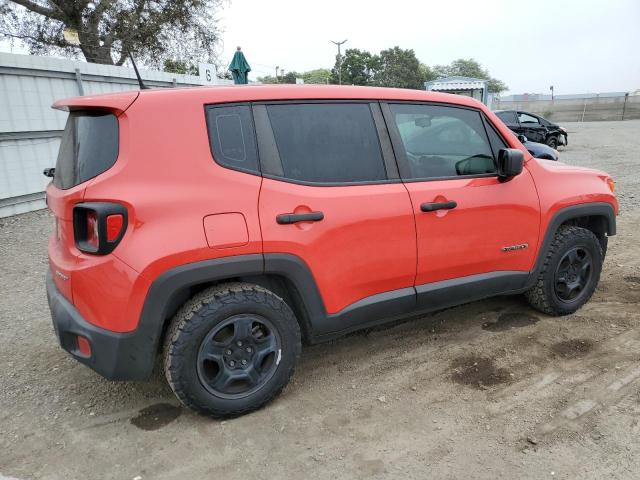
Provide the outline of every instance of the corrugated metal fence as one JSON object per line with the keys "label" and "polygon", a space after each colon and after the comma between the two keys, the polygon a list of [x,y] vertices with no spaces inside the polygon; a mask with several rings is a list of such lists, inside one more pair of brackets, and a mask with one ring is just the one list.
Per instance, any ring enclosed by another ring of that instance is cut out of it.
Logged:
{"label": "corrugated metal fence", "polygon": [[515,101],[495,100],[492,108],[496,110],[521,110],[535,113],[553,121],[569,121],[573,122],[640,119],[640,95],[623,95],[615,97],[602,97],[596,96],[588,98],[544,100],[519,100]]}
{"label": "corrugated metal fence", "polygon": [[[133,69],[45,57],[0,53],[0,218],[45,207],[43,192],[49,180],[42,173],[43,169],[55,165],[60,136],[68,114],[50,108],[54,100],[81,95],[89,95],[139,89]],[[172,87],[202,85],[198,76],[172,74],[163,72],[141,71],[146,84],[153,87]]]}

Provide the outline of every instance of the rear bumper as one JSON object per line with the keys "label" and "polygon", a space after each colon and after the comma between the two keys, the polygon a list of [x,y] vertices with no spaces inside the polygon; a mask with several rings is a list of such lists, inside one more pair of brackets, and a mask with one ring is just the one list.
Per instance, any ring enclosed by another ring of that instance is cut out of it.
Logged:
{"label": "rear bumper", "polygon": [[[46,278],[47,295],[54,328],[61,346],[77,360],[91,368],[104,377],[111,380],[140,380],[149,377],[153,369],[156,353],[157,342],[155,338],[149,338],[142,329],[127,333],[118,333],[99,328],[87,322],[57,288],[49,271]],[[77,335],[85,337],[89,340],[91,347],[91,356],[87,357],[79,351],[77,343]]]}

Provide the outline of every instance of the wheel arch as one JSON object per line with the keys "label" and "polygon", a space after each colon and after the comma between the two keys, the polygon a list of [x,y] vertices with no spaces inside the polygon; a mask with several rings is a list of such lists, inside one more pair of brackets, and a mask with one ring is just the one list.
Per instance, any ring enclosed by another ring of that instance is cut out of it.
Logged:
{"label": "wheel arch", "polygon": [[527,287],[531,287],[535,281],[544,261],[546,253],[556,233],[561,226],[566,225],[578,226],[589,230],[593,232],[599,240],[604,252],[606,252],[608,236],[612,236],[616,234],[616,220],[614,207],[611,204],[604,202],[582,204],[574,205],[563,208],[556,212],[548,223],[546,230],[543,235],[543,239],[537,254],[535,266],[530,275]]}
{"label": "wheel arch", "polygon": [[309,341],[313,334],[312,325],[316,319],[326,317],[326,310],[313,276],[306,264],[298,257],[288,254],[251,254],[226,257],[187,264],[170,269],[159,276],[152,284],[147,294],[137,330],[142,330],[156,354],[161,347],[171,318],[186,301],[199,291],[214,285],[237,281],[252,283],[268,289],[283,298],[292,309],[299,323],[305,341]]}

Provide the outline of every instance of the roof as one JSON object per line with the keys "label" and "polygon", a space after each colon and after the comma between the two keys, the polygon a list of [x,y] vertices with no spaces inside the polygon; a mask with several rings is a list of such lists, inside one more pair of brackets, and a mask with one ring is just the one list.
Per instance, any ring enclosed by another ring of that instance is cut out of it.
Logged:
{"label": "roof", "polygon": [[111,107],[120,110],[137,96],[139,100],[152,101],[214,103],[260,101],[281,100],[311,100],[336,99],[355,100],[424,101],[455,104],[479,108],[483,104],[469,97],[421,90],[373,87],[324,85],[288,85],[245,85],[152,89],[93,96],[75,97],[56,102],[55,108],[63,108],[70,106],[93,107]]}
{"label": "roof", "polygon": [[460,90],[481,89],[487,87],[487,80],[469,77],[459,76],[452,76],[424,83],[427,90]]}

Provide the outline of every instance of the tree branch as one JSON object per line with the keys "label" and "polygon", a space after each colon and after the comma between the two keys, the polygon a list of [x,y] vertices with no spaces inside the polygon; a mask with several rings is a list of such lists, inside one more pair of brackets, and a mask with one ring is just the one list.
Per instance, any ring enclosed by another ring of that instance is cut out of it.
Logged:
{"label": "tree branch", "polygon": [[51,8],[46,7],[29,0],[11,0],[12,2],[24,7],[31,11],[50,18],[56,19],[62,21],[63,19],[59,12]]}

